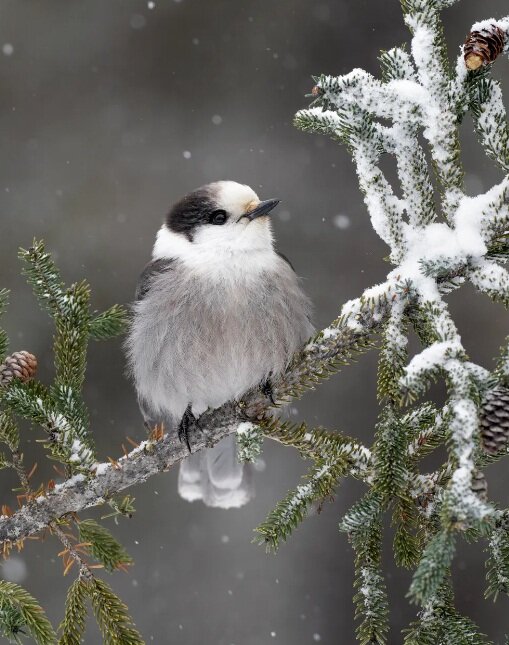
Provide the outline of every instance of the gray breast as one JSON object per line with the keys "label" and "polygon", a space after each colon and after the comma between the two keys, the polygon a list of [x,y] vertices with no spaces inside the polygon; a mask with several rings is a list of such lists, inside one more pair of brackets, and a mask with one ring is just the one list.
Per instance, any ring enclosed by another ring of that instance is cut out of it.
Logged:
{"label": "gray breast", "polygon": [[273,271],[235,277],[230,280],[214,280],[206,275],[192,275],[178,262],[174,262],[169,270],[153,276],[142,300],[135,304],[133,321],[127,343],[129,364],[140,398],[155,416],[163,414],[179,420],[189,402],[193,404],[193,413],[199,414],[209,407],[217,407],[227,401],[237,398],[269,376],[283,371],[292,355],[314,331],[309,320],[310,303],[300,287],[297,276],[283,259],[279,259]]}

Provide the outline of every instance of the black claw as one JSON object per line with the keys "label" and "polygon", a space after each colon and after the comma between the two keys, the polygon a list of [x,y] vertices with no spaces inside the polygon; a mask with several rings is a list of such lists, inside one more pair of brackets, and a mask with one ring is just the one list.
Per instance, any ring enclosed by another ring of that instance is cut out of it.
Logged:
{"label": "black claw", "polygon": [[186,444],[188,448],[189,452],[191,452],[188,430],[191,425],[196,424],[196,419],[192,411],[192,404],[188,404],[188,405],[183,415],[178,427],[178,437],[181,442]]}
{"label": "black claw", "polygon": [[276,406],[276,401],[274,400],[273,391],[273,387],[270,378],[267,378],[263,383],[262,381],[260,388],[263,394],[270,399],[271,403]]}

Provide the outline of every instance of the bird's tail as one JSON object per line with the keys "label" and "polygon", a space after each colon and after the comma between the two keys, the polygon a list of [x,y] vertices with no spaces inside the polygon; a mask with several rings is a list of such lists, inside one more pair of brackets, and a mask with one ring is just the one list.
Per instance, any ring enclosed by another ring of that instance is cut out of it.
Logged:
{"label": "bird's tail", "polygon": [[178,483],[178,489],[180,496],[188,501],[202,500],[206,505],[213,507],[228,508],[239,507],[247,503],[254,495],[252,465],[239,463],[237,457],[236,435],[229,435],[213,447],[191,455],[181,462]]}

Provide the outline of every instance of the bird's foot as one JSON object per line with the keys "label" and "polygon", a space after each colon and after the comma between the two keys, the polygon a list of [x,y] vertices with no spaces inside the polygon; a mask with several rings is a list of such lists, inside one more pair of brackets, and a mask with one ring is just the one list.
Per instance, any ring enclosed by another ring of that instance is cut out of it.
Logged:
{"label": "bird's foot", "polygon": [[192,411],[192,404],[190,403],[187,407],[183,415],[178,427],[178,437],[181,442],[186,444],[190,453],[191,451],[189,440],[189,436],[188,431],[190,426],[195,425],[199,427],[197,420]]}
{"label": "bird's foot", "polygon": [[271,378],[270,380],[270,377],[261,383],[260,388],[261,392],[271,401],[272,405],[276,405],[276,400],[275,402],[273,388]]}

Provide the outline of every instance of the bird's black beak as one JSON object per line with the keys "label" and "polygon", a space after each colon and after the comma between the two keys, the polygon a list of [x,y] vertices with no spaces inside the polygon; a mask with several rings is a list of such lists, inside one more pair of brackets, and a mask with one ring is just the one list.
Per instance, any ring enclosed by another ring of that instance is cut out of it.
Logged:
{"label": "bird's black beak", "polygon": [[257,218],[267,214],[271,211],[279,204],[280,200],[276,199],[269,199],[260,202],[254,209],[244,214],[243,217],[247,217],[251,221]]}

